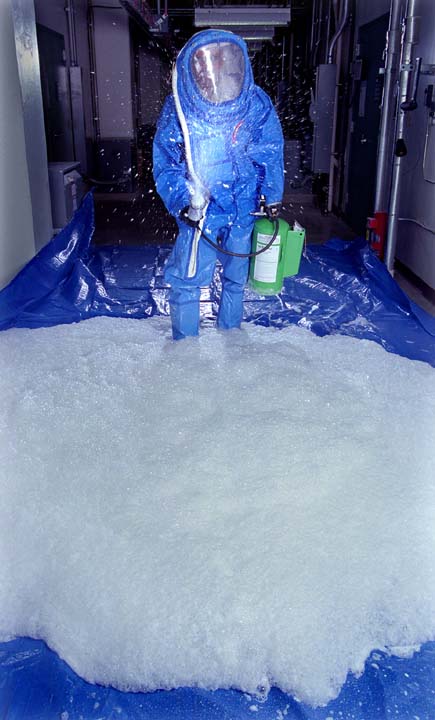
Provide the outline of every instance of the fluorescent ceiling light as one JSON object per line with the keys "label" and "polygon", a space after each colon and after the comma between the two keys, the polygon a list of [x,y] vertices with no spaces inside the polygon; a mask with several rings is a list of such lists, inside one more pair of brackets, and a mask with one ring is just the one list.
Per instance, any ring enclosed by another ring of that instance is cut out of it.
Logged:
{"label": "fluorescent ceiling light", "polygon": [[286,8],[277,8],[255,5],[257,6],[232,6],[204,8],[195,8],[195,27],[202,27],[218,26],[230,28],[235,25],[239,26],[243,25],[251,27],[254,26],[284,26],[288,24],[291,18],[290,7]]}

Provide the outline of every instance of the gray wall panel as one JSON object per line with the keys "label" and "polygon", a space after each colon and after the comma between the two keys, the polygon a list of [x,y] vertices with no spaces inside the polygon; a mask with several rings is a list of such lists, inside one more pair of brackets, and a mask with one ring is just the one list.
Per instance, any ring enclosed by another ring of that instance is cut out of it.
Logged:
{"label": "gray wall panel", "polygon": [[[401,217],[415,220],[428,228],[435,230],[435,184],[425,179],[423,166],[426,136],[429,124],[435,121],[430,117],[429,110],[425,105],[425,89],[430,85],[435,85],[435,75],[421,74],[418,95],[418,107],[415,111],[408,113],[405,133],[405,137],[408,153],[403,163],[399,208]],[[397,258],[406,265],[419,277],[435,290],[435,234],[415,223],[402,220],[399,224],[397,251]],[[422,57],[424,65],[435,65],[435,3],[431,0],[420,0],[417,6],[417,12],[422,18],[419,41],[415,49],[415,57]],[[431,129],[430,138],[431,146],[427,149],[434,154],[435,133]]]}
{"label": "gray wall panel", "polygon": [[17,61],[11,8],[8,0],[0,0],[0,42],[1,52],[0,75],[0,288],[4,287],[35,253],[32,208],[27,163],[21,97],[21,92]]}
{"label": "gray wall panel", "polygon": [[128,16],[123,9],[107,9],[94,7],[94,37],[96,61],[96,74],[98,90],[98,113],[101,139],[134,139],[132,104],[132,86],[130,37]]}
{"label": "gray wall panel", "polygon": [[12,16],[14,25],[15,43],[21,90],[22,110],[30,191],[31,197],[35,245],[38,250],[51,239],[52,233],[51,210],[48,175],[47,156],[40,76],[39,58],[37,43],[35,18],[33,1],[25,0],[12,0]]}

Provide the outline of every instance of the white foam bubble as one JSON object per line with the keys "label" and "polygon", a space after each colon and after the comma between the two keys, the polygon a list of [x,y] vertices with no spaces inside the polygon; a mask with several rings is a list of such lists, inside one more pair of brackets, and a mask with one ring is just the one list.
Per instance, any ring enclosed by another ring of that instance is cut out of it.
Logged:
{"label": "white foam bubble", "polygon": [[427,365],[390,354],[374,343],[338,336],[319,338],[298,327],[277,330],[251,326],[225,334],[205,328],[200,338],[172,344],[167,319],[131,320],[100,318],[78,324],[38,330],[14,329],[0,334],[1,393],[0,426],[0,632],[3,639],[20,634],[43,638],[84,678],[124,689],[150,689],[194,685],[208,688],[235,687],[258,696],[273,684],[312,704],[325,703],[339,692],[349,670],[359,674],[372,648],[391,648],[399,654],[435,636],[434,501],[435,371]]}

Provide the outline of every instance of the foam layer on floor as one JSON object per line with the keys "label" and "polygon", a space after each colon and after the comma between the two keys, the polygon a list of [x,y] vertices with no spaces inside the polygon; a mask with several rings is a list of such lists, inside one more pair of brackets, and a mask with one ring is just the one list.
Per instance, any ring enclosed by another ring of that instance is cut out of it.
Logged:
{"label": "foam layer on floor", "polygon": [[317,337],[297,326],[282,330],[250,326],[225,335],[206,328],[200,338],[172,344],[168,319],[130,320],[98,318],[80,324],[34,330],[14,329],[0,334],[0,491],[0,640],[25,634],[46,640],[84,679],[125,689],[147,690],[183,686],[232,687],[263,694],[273,684],[313,706],[336,696],[349,670],[359,674],[372,648],[404,654],[435,635],[435,582],[433,556],[435,529],[435,372],[430,366],[387,353],[375,343],[338,336]]}

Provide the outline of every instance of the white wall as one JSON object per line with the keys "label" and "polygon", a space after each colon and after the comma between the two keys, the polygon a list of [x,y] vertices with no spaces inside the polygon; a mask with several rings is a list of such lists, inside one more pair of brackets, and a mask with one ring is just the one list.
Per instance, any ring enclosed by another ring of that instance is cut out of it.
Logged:
{"label": "white wall", "polygon": [[35,244],[31,198],[26,153],[21,94],[10,0],[0,0],[0,178],[0,288],[4,287],[35,253]]}
{"label": "white wall", "polygon": [[122,7],[110,9],[96,5],[94,9],[94,36],[96,63],[96,75],[98,91],[98,110],[101,139],[132,139],[134,135],[134,127],[132,103],[131,47],[128,15]]}
{"label": "white wall", "polygon": [[[434,119],[430,117],[429,110],[425,105],[425,91],[429,85],[435,85],[435,76],[421,74],[417,99],[418,105],[416,110],[408,113],[406,120],[404,138],[409,152],[404,159],[399,200],[399,216],[409,220],[399,222],[398,233],[397,258],[408,267],[431,288],[435,290],[435,134]],[[431,0],[418,0],[416,4],[416,15],[421,18],[418,42],[414,51],[414,57],[421,57],[424,65],[435,66],[435,3]]]}

